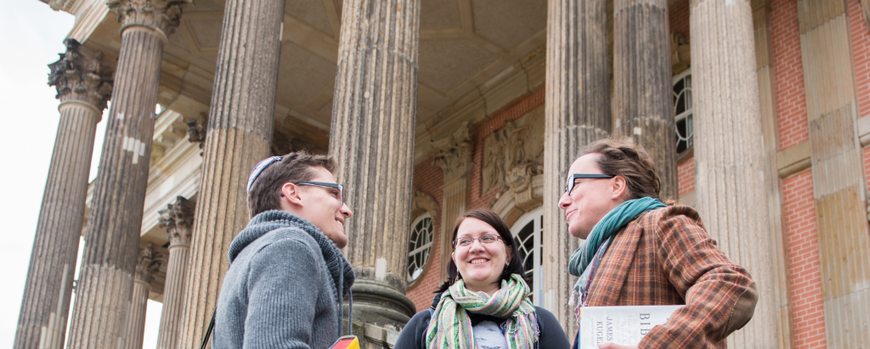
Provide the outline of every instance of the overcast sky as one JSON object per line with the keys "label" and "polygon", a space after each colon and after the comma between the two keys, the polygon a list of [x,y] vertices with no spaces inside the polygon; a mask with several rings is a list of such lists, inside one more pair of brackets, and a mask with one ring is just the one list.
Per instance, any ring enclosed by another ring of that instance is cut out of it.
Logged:
{"label": "overcast sky", "polygon": [[[39,0],[2,0],[0,5],[0,104],[2,108],[0,128],[0,212],[5,227],[0,254],[0,275],[3,285],[0,289],[0,347],[9,347],[13,344],[37,221],[58,125],[59,115],[57,109],[59,101],[55,99],[56,90],[47,85],[48,64],[58,60],[58,54],[66,51],[62,42],[73,26],[75,17],[65,12],[56,12]],[[161,307],[160,303],[149,301],[144,348],[155,348]],[[95,178],[105,121],[101,121],[97,128],[97,136],[90,177]]]}

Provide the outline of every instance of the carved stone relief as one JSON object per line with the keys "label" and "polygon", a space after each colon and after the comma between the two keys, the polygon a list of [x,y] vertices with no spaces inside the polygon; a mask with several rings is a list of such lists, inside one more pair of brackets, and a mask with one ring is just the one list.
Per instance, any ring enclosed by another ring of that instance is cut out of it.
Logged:
{"label": "carved stone relief", "polygon": [[433,222],[440,222],[440,207],[434,197],[425,192],[419,187],[415,187],[411,213],[413,218],[428,212],[432,218]]}
{"label": "carved stone relief", "polygon": [[484,165],[482,172],[482,187],[484,193],[504,184],[513,192],[520,192],[528,189],[532,177],[542,172],[543,156],[544,107],[540,107],[518,119],[506,121],[503,128],[494,132],[485,140]]}
{"label": "carved stone relief", "polygon": [[444,139],[432,142],[435,150],[434,161],[434,165],[442,169],[445,183],[466,174],[470,168],[472,147],[472,136],[466,121],[450,136]]}

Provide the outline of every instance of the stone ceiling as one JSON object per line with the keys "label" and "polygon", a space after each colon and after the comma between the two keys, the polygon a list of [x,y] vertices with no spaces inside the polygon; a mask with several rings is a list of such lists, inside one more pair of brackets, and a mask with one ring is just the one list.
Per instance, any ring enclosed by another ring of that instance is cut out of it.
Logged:
{"label": "stone ceiling", "polygon": [[[418,122],[425,120],[546,43],[547,0],[422,0],[419,58]],[[286,0],[276,111],[276,132],[309,144],[329,132],[338,46],[341,0]],[[195,0],[195,6],[184,9],[180,26],[168,36],[170,44],[165,48],[161,88],[161,103],[165,105],[174,101],[188,99],[198,102],[200,109],[208,105],[220,40],[224,0]],[[85,43],[115,56],[120,48],[119,25],[110,12]],[[193,113],[189,107],[177,106],[186,117],[195,118],[206,109]]]}

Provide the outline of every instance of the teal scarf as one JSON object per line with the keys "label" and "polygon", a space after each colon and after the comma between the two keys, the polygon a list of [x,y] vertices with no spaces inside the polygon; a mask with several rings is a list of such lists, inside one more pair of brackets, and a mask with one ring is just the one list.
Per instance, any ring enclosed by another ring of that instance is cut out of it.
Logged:
{"label": "teal scarf", "polygon": [[504,328],[509,349],[533,348],[540,335],[540,331],[536,320],[535,309],[528,296],[530,289],[519,274],[512,274],[510,280],[501,280],[501,289],[491,296],[483,292],[473,292],[466,289],[464,280],[460,280],[452,285],[443,295],[439,303],[432,314],[426,334],[427,349],[458,348],[463,349],[478,348],[473,336],[471,322],[467,312],[483,314],[507,319]]}
{"label": "teal scarf", "polygon": [[[593,228],[585,243],[572,253],[568,267],[568,271],[571,275],[580,276],[587,270],[595,255],[603,243],[609,239],[621,229],[640,215],[645,212],[667,206],[659,200],[648,196],[640,199],[625,201],[606,214]],[[588,276],[579,278],[573,289],[572,300],[582,294],[582,290],[586,289],[589,278]]]}

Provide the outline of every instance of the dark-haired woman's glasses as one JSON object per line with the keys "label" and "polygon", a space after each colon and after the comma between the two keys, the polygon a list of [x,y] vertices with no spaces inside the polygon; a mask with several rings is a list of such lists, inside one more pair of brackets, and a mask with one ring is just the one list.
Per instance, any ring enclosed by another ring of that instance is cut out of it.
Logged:
{"label": "dark-haired woman's glasses", "polygon": [[467,248],[473,244],[474,240],[478,240],[480,243],[485,245],[494,243],[498,241],[503,239],[497,235],[483,235],[482,237],[476,238],[465,237],[454,240],[453,243],[454,247],[458,247]]}
{"label": "dark-haired woman's glasses", "polygon": [[569,196],[575,186],[577,178],[578,179],[584,178],[589,179],[603,179],[614,178],[616,175],[596,174],[582,174],[577,173],[573,174],[569,174],[567,182],[565,191]]}

